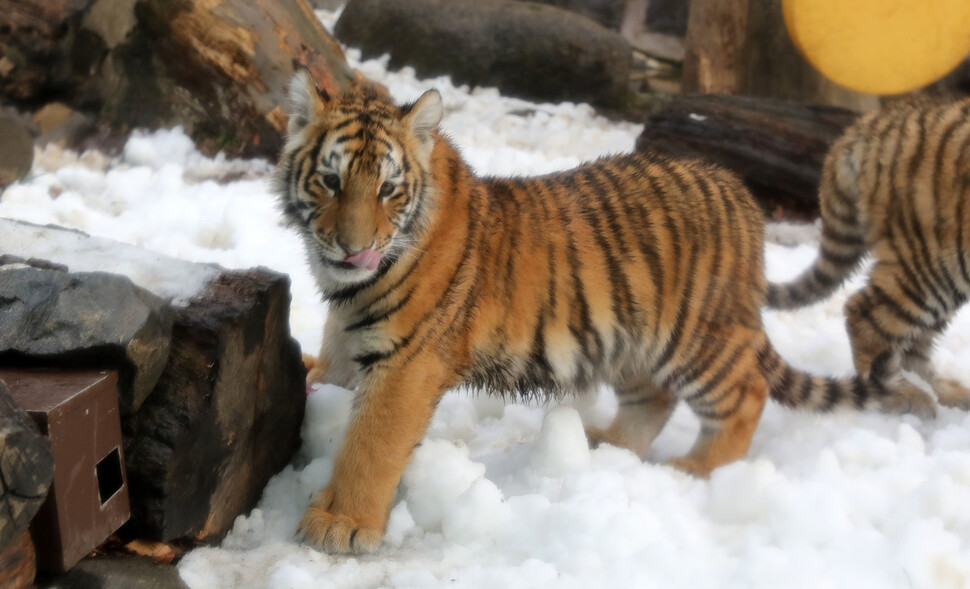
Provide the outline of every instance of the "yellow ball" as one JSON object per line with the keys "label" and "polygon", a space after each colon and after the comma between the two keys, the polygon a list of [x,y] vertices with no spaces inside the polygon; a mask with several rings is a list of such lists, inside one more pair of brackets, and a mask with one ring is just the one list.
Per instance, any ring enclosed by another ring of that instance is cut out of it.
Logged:
{"label": "yellow ball", "polygon": [[970,0],[784,0],[783,8],[786,24],[794,43],[810,63],[831,80],[850,89],[873,94],[895,94],[910,91],[934,82],[955,68],[970,52]]}

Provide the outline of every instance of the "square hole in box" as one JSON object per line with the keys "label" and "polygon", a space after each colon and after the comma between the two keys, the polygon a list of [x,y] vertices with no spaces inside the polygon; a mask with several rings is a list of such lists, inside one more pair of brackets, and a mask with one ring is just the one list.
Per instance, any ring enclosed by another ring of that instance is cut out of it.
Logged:
{"label": "square hole in box", "polygon": [[96,473],[100,499],[102,506],[118,491],[122,488],[123,484],[122,468],[119,449],[116,447],[97,463],[96,468]]}

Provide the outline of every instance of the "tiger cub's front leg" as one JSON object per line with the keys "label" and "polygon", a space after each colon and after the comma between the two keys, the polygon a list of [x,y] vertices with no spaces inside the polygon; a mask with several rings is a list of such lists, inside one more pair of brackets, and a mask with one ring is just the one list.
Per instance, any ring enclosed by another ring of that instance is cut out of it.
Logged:
{"label": "tiger cub's front leg", "polygon": [[329,552],[371,552],[379,547],[398,482],[414,448],[423,437],[438,400],[446,387],[444,381],[433,376],[437,371],[416,361],[406,370],[385,370],[380,374],[373,374],[362,382],[349,428],[335,462],[332,478],[325,488],[317,494],[300,523],[300,531],[306,543]]}

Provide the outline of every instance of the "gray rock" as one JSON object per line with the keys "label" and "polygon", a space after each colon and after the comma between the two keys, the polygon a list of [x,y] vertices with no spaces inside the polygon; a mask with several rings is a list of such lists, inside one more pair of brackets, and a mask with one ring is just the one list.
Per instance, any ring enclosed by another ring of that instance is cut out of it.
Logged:
{"label": "gray rock", "polygon": [[616,33],[578,15],[547,5],[509,0],[351,0],[342,13],[335,30],[337,37],[346,44],[360,48],[365,58],[389,53],[392,69],[410,65],[423,77],[447,74],[457,83],[479,86],[496,86],[505,94],[536,100],[586,102],[599,106],[621,108],[628,104],[632,55],[628,43]]}
{"label": "gray rock", "polygon": [[594,21],[607,28],[618,29],[621,21],[624,9],[625,0],[533,0],[538,3],[551,5],[581,15]]}
{"label": "gray rock", "polygon": [[175,566],[155,563],[148,559],[135,557],[92,557],[81,561],[65,574],[40,585],[52,589],[187,589],[187,586],[181,579]]}
{"label": "gray rock", "polygon": [[103,273],[71,273],[14,264],[0,268],[0,362],[24,364],[53,364],[117,369],[119,373],[119,405],[123,419],[138,409],[152,391],[168,359],[173,317],[173,311],[169,304],[120,275]]}
{"label": "gray rock", "polygon": [[[648,0],[643,25],[652,32],[685,37],[686,31],[689,0]],[[539,3],[552,5],[581,15],[611,29],[619,29],[626,6],[632,0],[531,0]]]}
{"label": "gray rock", "polygon": [[53,475],[53,458],[49,439],[41,434],[34,423],[26,413],[15,405],[2,381],[0,381],[0,553],[25,531],[45,498]]}

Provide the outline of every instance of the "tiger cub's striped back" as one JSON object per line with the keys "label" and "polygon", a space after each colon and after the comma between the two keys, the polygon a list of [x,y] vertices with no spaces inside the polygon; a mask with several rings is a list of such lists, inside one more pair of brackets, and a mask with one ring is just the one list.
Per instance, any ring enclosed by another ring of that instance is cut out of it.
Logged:
{"label": "tiger cub's striped back", "polygon": [[762,268],[763,218],[749,194],[733,175],[713,165],[639,154],[600,159],[571,170],[534,178],[478,178],[436,126],[443,112],[440,97],[432,91],[402,108],[371,92],[357,91],[338,97],[325,96],[306,78],[297,78],[292,92],[295,110],[277,178],[282,210],[305,242],[310,265],[330,306],[320,357],[309,378],[357,388],[355,412],[329,485],[319,493],[300,525],[309,543],[336,551],[373,549],[379,542],[397,482],[413,448],[422,438],[438,398],[449,388],[464,385],[506,395],[549,395],[586,391],[603,381],[615,387],[621,405],[613,423],[606,431],[590,430],[592,441],[609,441],[643,455],[680,400],[687,402],[704,424],[690,455],[673,463],[698,475],[745,455],[767,397],[804,408],[883,406],[892,395],[862,378],[841,380],[812,377],[790,367],[773,351],[759,317],[766,286]]}
{"label": "tiger cub's striped back", "polygon": [[[828,297],[859,265],[868,251],[875,261],[867,285],[846,303],[847,324],[857,371],[867,373],[874,360],[913,371],[930,384],[942,404],[970,408],[970,392],[961,383],[938,377],[930,361],[933,342],[970,295],[970,99],[951,101],[922,98],[894,103],[855,122],[832,147],[825,161],[819,192],[823,226],[820,253],[812,267],[793,283],[769,286],[767,303],[774,308],[796,308]],[[898,385],[915,396],[921,394],[915,386],[904,382]],[[898,374],[886,376],[899,381]]]}

